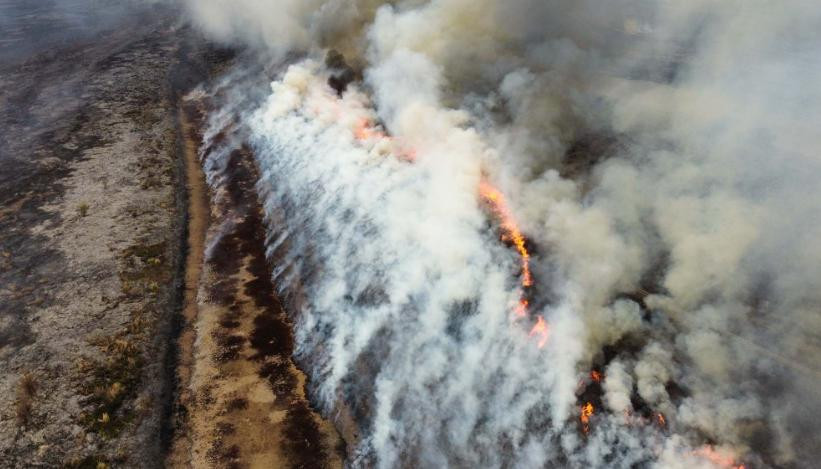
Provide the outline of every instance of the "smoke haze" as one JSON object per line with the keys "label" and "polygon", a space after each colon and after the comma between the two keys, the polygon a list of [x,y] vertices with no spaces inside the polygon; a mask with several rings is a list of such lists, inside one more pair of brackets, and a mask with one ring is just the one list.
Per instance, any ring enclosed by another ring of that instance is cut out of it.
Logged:
{"label": "smoke haze", "polygon": [[[299,359],[308,366],[316,396],[328,416],[349,409],[360,432],[352,465],[388,467],[579,467],[810,467],[819,458],[821,291],[821,159],[821,90],[821,8],[812,1],[697,1],[625,0],[615,1],[455,0],[387,2],[327,1],[188,1],[192,21],[219,40],[249,45],[266,65],[286,62],[263,100],[240,99],[242,79],[223,83],[223,108],[212,117],[216,133],[231,112],[241,117],[244,136],[255,150],[263,175],[259,185],[271,227],[269,251],[278,261],[275,283],[294,302]],[[534,287],[522,287],[517,252],[499,240],[499,225],[477,192],[485,178],[499,188],[530,245]],[[339,96],[326,82],[334,72],[321,63],[325,48],[341,50],[364,78]],[[542,319],[550,326],[544,348],[531,331]],[[527,318],[512,314],[523,295],[529,302]],[[581,405],[596,404],[588,423],[580,420]],[[220,151],[207,164],[218,173]],[[594,368],[602,373],[601,384],[589,376]]]}
{"label": "smoke haze", "polygon": [[135,24],[150,18],[149,12],[158,3],[170,3],[165,0],[0,0],[0,61],[3,66],[11,65],[37,54],[57,51],[95,38],[105,31],[111,30],[126,24]]}

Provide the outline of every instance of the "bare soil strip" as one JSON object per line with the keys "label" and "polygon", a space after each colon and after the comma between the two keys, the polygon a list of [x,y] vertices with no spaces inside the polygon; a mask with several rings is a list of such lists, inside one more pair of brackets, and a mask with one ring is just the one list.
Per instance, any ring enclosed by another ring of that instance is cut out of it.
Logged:
{"label": "bare soil strip", "polygon": [[[189,388],[194,359],[193,352],[196,335],[194,328],[198,315],[198,307],[197,298],[202,270],[206,234],[210,221],[207,183],[197,154],[198,144],[196,131],[185,112],[178,112],[177,121],[181,148],[185,171],[185,182],[187,194],[187,243],[183,291],[182,324],[177,343],[178,351],[177,376],[178,386],[177,404],[183,408],[192,401]],[[180,467],[188,465],[191,448],[191,440],[185,429],[184,412],[179,431],[173,442],[168,457],[169,466]]]}

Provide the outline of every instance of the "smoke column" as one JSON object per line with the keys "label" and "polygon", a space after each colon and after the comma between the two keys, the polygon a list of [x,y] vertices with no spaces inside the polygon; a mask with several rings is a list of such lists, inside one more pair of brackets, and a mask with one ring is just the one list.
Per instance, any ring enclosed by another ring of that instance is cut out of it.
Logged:
{"label": "smoke column", "polygon": [[[213,118],[216,129],[231,112],[240,117],[242,137],[254,148],[263,175],[259,184],[270,226],[269,252],[278,262],[273,281],[295,306],[297,354],[312,378],[312,392],[329,417],[350,413],[359,433],[351,465],[387,467],[811,467],[821,455],[819,372],[821,245],[821,133],[821,9],[812,1],[633,1],[438,0],[430,1],[200,1],[188,2],[192,21],[220,40],[249,45],[258,64],[282,64],[265,98],[226,99]],[[528,241],[533,286],[523,286],[520,258],[479,189],[492,182]],[[339,50],[363,75],[340,95],[327,82],[335,72],[321,62],[327,47]],[[242,96],[242,80],[228,80],[229,96]],[[525,297],[527,313],[516,314]]]}

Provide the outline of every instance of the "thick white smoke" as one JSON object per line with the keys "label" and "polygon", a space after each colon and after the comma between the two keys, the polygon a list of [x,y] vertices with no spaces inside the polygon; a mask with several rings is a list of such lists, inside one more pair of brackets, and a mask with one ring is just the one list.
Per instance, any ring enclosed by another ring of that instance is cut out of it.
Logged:
{"label": "thick white smoke", "polygon": [[[809,1],[699,1],[676,4],[660,0],[562,1],[441,0],[396,2],[316,1],[244,1],[225,6],[221,1],[190,2],[196,21],[220,38],[246,42],[276,57],[336,46],[363,67],[364,82],[350,86],[340,99],[327,83],[330,71],[311,59],[294,64],[273,83],[270,96],[242,116],[263,173],[261,185],[272,227],[271,250],[281,262],[276,280],[284,292],[301,284],[297,329],[300,359],[309,364],[318,396],[329,416],[340,406],[352,408],[361,433],[355,465],[534,467],[558,465],[700,467],[739,465],[801,467],[819,458],[819,369],[821,232],[820,137],[821,118],[821,8]],[[499,186],[534,248],[530,317],[518,320],[512,313],[521,295],[517,254],[498,241],[498,228],[477,194],[483,177]],[[539,316],[551,324],[548,345],[540,350],[528,331]],[[374,136],[356,139],[363,122],[381,122],[395,140]],[[597,401],[586,435],[579,420],[581,402]],[[601,383],[590,383],[591,367],[603,372]]]}

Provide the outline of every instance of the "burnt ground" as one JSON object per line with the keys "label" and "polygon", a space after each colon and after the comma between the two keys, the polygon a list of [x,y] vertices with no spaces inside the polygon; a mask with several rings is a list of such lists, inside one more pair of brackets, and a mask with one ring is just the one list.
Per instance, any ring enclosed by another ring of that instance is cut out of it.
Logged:
{"label": "burnt ground", "polygon": [[[292,362],[291,326],[274,293],[265,252],[261,212],[253,187],[256,176],[252,155],[242,150],[232,162],[231,183],[219,189],[225,197],[210,197],[196,156],[203,116],[180,111],[185,93],[223,70],[235,54],[212,46],[179,22],[179,13],[163,3],[104,0],[0,0],[0,181],[0,467],[340,467],[339,440],[332,426],[312,409],[304,393],[305,377]],[[218,244],[206,258],[206,245]]]}
{"label": "burnt ground", "polygon": [[83,17],[83,10],[67,10],[79,1],[0,2],[0,23],[5,33],[0,45],[0,311],[0,467],[160,467],[171,436],[169,414],[173,397],[173,340],[176,314],[181,300],[181,279],[186,213],[175,116],[177,94],[202,79],[206,70],[221,58],[177,22],[179,15],[161,4],[107,11],[105,3],[96,2],[93,17]]}
{"label": "burnt ground", "polygon": [[[180,350],[190,352],[191,360],[181,360],[180,376],[188,376],[188,383],[181,383],[178,422],[181,428],[168,462],[171,467],[266,468],[326,468],[342,466],[343,452],[342,443],[333,426],[312,409],[305,393],[306,378],[292,360],[294,346],[290,320],[278,299],[271,281],[271,265],[266,256],[265,224],[255,185],[259,177],[253,155],[247,147],[224,142],[218,137],[213,147],[203,149],[205,159],[212,151],[225,152],[227,160],[223,169],[211,174],[209,226],[203,242],[205,253],[200,274],[187,279],[197,282],[185,288],[197,294],[187,296],[186,309],[193,308],[194,312],[185,314],[189,322],[183,333]],[[182,128],[186,130],[186,143],[194,156],[202,138],[200,134],[208,105],[203,99],[192,96],[183,100]],[[195,340],[185,341],[189,329]]]}

